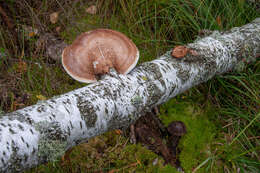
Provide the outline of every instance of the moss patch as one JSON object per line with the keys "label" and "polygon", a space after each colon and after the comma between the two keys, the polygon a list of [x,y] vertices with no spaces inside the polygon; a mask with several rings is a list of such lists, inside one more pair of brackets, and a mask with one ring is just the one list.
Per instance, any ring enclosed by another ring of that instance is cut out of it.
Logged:
{"label": "moss patch", "polygon": [[[190,172],[210,156],[211,151],[210,146],[214,138],[215,134],[215,128],[213,123],[209,121],[208,116],[208,112],[203,112],[199,107],[195,105],[190,102],[178,102],[177,99],[173,99],[161,107],[161,115],[160,117],[165,125],[167,125],[173,121],[181,121],[185,123],[187,129],[187,133],[181,140],[179,147],[181,149],[180,158],[181,165],[186,172]],[[199,170],[200,171],[205,172],[204,168]]]}
{"label": "moss patch", "polygon": [[140,145],[134,145],[130,144],[128,139],[121,135],[113,131],[100,136],[93,138],[86,143],[81,144],[75,147],[70,151],[69,151],[62,157],[60,161],[56,162],[49,163],[38,167],[27,172],[83,172],[137,172],[172,172],[177,172],[175,168],[174,168],[169,165],[164,165],[164,160],[159,156],[144,147]]}

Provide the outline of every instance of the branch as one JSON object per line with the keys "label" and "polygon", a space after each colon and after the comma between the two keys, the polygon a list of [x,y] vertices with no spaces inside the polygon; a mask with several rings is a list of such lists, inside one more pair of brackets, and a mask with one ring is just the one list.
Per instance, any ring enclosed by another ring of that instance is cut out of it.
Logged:
{"label": "branch", "polygon": [[68,149],[90,138],[101,134],[110,130],[128,126],[134,122],[144,113],[152,107],[163,103],[173,97],[198,84],[208,80],[217,74],[221,74],[229,71],[240,65],[241,63],[254,61],[256,56],[260,51],[260,17],[252,22],[239,28],[234,28],[229,31],[221,33],[215,31],[210,36],[202,38],[185,46],[190,50],[184,58],[178,59],[173,58],[168,52],[153,61],[144,63],[137,67],[129,75],[118,75],[114,74],[108,75],[102,80],[90,85],[50,99],[11,113],[6,114],[0,117],[0,172],[5,172],[20,171],[34,166],[44,162],[53,160],[60,156]]}

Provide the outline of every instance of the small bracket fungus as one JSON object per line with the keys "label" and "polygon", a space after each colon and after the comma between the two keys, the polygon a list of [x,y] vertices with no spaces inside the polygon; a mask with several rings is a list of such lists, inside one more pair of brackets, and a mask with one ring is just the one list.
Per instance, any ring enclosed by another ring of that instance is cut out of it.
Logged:
{"label": "small bracket fungus", "polygon": [[177,46],[173,48],[171,55],[176,58],[182,58],[186,56],[187,54],[188,53],[194,56],[198,56],[198,53],[194,50],[191,49],[184,46]]}
{"label": "small bracket fungus", "polygon": [[188,48],[187,48],[184,46],[175,46],[177,47],[173,48],[172,53],[171,55],[176,58],[180,58],[184,57],[187,53],[188,52]]}
{"label": "small bracket fungus", "polygon": [[120,32],[108,29],[98,29],[84,33],[77,37],[75,41],[69,46],[64,49],[62,55],[62,63],[64,68],[69,75],[76,80],[87,83],[91,83],[97,81],[97,75],[102,75],[108,73],[110,70],[110,68],[114,68],[118,73],[122,74],[126,74],[130,72],[135,66],[139,58],[139,52],[135,44],[126,36]]}

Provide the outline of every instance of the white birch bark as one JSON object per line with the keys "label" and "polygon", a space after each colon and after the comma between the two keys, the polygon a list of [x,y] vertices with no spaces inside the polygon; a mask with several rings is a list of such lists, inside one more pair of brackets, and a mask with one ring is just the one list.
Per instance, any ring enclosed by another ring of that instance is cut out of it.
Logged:
{"label": "white birch bark", "polygon": [[61,155],[69,148],[85,140],[103,133],[110,130],[128,126],[132,123],[145,112],[157,105],[161,104],[190,88],[211,78],[215,75],[227,72],[233,69],[244,61],[253,61],[260,52],[260,18],[259,18],[248,24],[223,33],[215,32],[209,36],[200,39],[186,46],[197,52],[197,56],[189,54],[185,57],[181,59],[176,59],[172,58],[169,52],[150,62],[143,63],[127,75],[117,75],[113,73],[102,80],[90,85],[50,99],[11,113],[0,116],[0,172],[18,172],[44,162],[53,160]]}

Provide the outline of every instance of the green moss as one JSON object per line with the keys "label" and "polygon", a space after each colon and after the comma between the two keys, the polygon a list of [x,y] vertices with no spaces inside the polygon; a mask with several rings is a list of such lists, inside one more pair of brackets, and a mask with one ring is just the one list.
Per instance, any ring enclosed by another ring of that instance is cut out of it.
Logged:
{"label": "green moss", "polygon": [[[179,147],[181,149],[180,158],[181,165],[186,172],[190,172],[210,156],[211,151],[210,146],[212,142],[215,135],[215,128],[213,123],[209,121],[207,112],[202,112],[199,107],[195,105],[190,102],[178,102],[177,99],[173,99],[161,107],[161,111],[162,113],[160,117],[165,125],[167,125],[173,121],[181,121],[185,123],[187,130],[187,134],[182,138],[180,142]],[[204,168],[199,170],[200,171],[205,172]]]}
{"label": "green moss", "polygon": [[33,172],[81,172],[78,170],[84,170],[84,172],[107,172],[112,170],[116,172],[166,172],[164,173],[177,171],[177,170],[169,165],[164,165],[164,160],[160,157],[151,151],[140,145],[141,144],[136,145],[130,144],[128,139],[112,131],[100,136],[93,138],[86,143],[81,144],[75,147],[63,157],[62,161],[49,163],[45,165],[42,165],[30,171]]}
{"label": "green moss", "polygon": [[163,173],[181,173],[175,169],[177,168],[175,168],[170,165],[167,165],[163,167],[158,170],[158,172]]}

